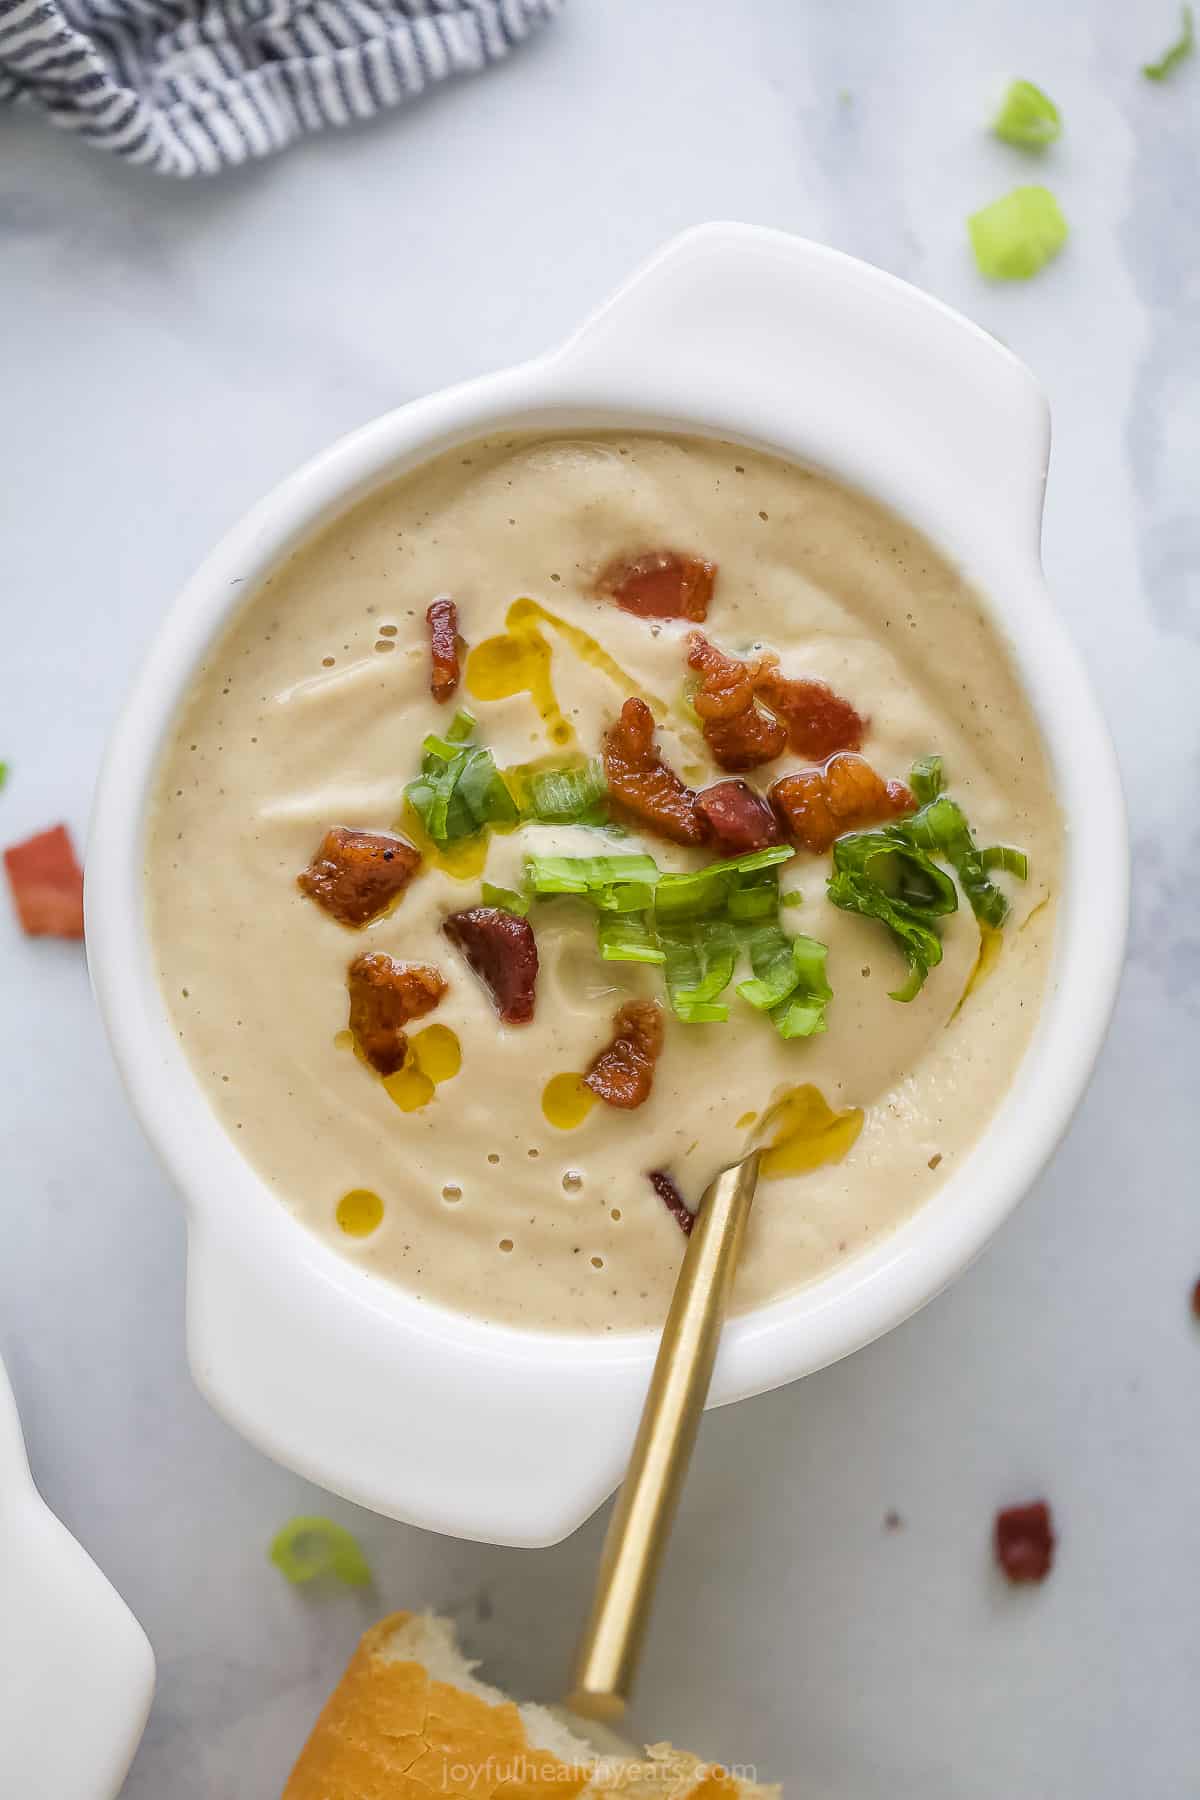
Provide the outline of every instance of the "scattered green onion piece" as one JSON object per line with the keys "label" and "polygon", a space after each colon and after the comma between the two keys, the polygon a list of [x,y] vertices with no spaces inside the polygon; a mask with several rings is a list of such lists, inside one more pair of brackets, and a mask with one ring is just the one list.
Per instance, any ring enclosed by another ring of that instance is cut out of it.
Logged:
{"label": "scattered green onion piece", "polygon": [[426,757],[430,757],[439,762],[448,762],[461,753],[462,744],[432,733],[424,738],[422,747]]}
{"label": "scattered green onion piece", "polygon": [[1010,84],[992,128],[996,136],[1009,143],[1024,148],[1043,148],[1056,140],[1061,132],[1061,116],[1055,104],[1042,90],[1028,80],[1016,79]]}
{"label": "scattered green onion piece", "polygon": [[6,762],[0,762],[0,789],[2,789],[7,781],[9,773],[9,764]]}
{"label": "scattered green onion piece", "polygon": [[475,716],[464,708],[459,708],[456,712],[447,731],[447,736],[452,742],[461,743],[469,739],[473,733],[477,722]]}
{"label": "scattered green onion piece", "polygon": [[983,849],[980,855],[981,865],[984,871],[1000,870],[1023,881],[1028,880],[1029,862],[1027,854],[1013,847],[996,845]]}
{"label": "scattered green onion piece", "polygon": [[675,1015],[684,1023],[708,1023],[727,1022],[729,1014],[728,1005],[718,1002],[686,1002],[681,1000],[674,1006]]}
{"label": "scattered green onion piece", "polygon": [[789,908],[798,907],[803,904],[803,895],[800,889],[786,890],[780,894],[778,903],[781,908]]}
{"label": "scattered green onion piece", "polygon": [[899,990],[893,990],[890,997],[899,1001],[910,1002],[921,989],[928,974],[942,959],[941,941],[931,921],[931,915],[890,894],[876,881],[857,870],[836,868],[838,844],[834,843],[835,871],[828,884],[828,898],[839,908],[878,920],[890,930],[906,957],[909,969],[908,979]]}
{"label": "scattered green onion piece", "polygon": [[768,1011],[786,999],[798,985],[801,972],[797,958],[793,951],[793,939],[775,923],[753,930],[748,936],[747,945],[754,977],[739,983],[735,992],[757,1010]]}
{"label": "scattered green onion piece", "polygon": [[483,905],[500,909],[522,917],[526,916],[529,910],[530,901],[527,896],[515,890],[485,881],[481,884]]}
{"label": "scattered green onion piece", "polygon": [[1158,83],[1168,78],[1177,67],[1193,53],[1195,38],[1194,15],[1191,4],[1182,6],[1181,30],[1180,36],[1163,54],[1157,61],[1142,66],[1142,72],[1145,77]]}
{"label": "scattered green onion piece", "polygon": [[726,907],[729,918],[740,923],[753,923],[774,917],[781,902],[776,878],[769,878],[765,881],[735,888],[728,896]]}
{"label": "scattered green onion piece", "polygon": [[777,866],[792,859],[796,852],[791,846],[777,845],[746,853],[734,858],[717,861],[706,866],[705,873],[729,873],[745,875]]}
{"label": "scattered green onion piece", "polygon": [[597,931],[600,953],[603,960],[657,965],[665,963],[666,955],[644,918],[631,915],[603,916],[598,920]]}
{"label": "scattered green onion piece", "polygon": [[910,844],[940,853],[952,864],[977,918],[996,929],[1003,925],[1009,910],[1008,898],[989,880],[982,858],[961,807],[944,793],[898,826],[889,828],[889,832],[904,837]]}
{"label": "scattered green onion piece", "polygon": [[794,996],[784,1002],[772,1012],[772,1019],[780,1036],[786,1040],[806,1038],[827,1030],[826,1002]]}
{"label": "scattered green onion piece", "polygon": [[923,805],[935,800],[942,791],[945,785],[943,760],[941,756],[931,754],[914,761],[910,772],[909,785],[918,802]]}
{"label": "scattered green onion piece", "polygon": [[1024,280],[1036,275],[1062,248],[1068,238],[1068,227],[1054,195],[1044,186],[1021,186],[970,216],[966,222],[977,265],[984,276],[998,280]]}
{"label": "scattered green onion piece", "polygon": [[703,918],[720,910],[729,888],[729,877],[721,872],[706,868],[696,871],[663,875],[656,887],[654,898],[657,918],[676,920]]}
{"label": "scattered green onion piece", "polygon": [[940,798],[902,825],[850,833],[837,840],[834,846],[834,870],[859,875],[870,885],[879,886],[885,894],[935,918],[956,912],[959,900],[953,881],[928,855],[929,847],[946,849],[933,835],[918,838],[908,835],[914,823],[950,803]]}
{"label": "scattered green onion piece", "polygon": [[652,886],[660,880],[660,872],[653,858],[644,854],[617,854],[592,857],[574,857],[554,855],[531,855],[526,862],[527,875],[534,892],[540,895],[567,894],[587,895],[590,890],[607,890],[618,884],[634,882]]}
{"label": "scattered green onion piece", "polygon": [[354,1536],[344,1527],[327,1518],[319,1516],[295,1517],[282,1527],[269,1546],[269,1558],[290,1582],[304,1584],[326,1574],[352,1586],[368,1586],[372,1579],[371,1570]]}
{"label": "scattered green onion piece", "polygon": [[538,770],[529,777],[528,815],[540,821],[551,823],[603,823],[607,815],[606,801],[608,789],[601,760],[594,757],[583,767]]}
{"label": "scattered green onion piece", "polygon": [[[672,1009],[684,1022],[716,1022],[716,1016],[703,1009],[711,1007],[732,979],[737,959],[737,938],[731,926],[722,920],[705,920],[659,930],[659,941],[665,953],[664,976]],[[727,1018],[727,1008],[720,1008],[719,1018]]]}

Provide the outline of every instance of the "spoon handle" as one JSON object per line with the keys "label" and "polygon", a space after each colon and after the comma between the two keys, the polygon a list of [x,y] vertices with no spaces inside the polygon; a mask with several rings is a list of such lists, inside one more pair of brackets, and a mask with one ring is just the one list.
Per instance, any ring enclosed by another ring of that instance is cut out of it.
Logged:
{"label": "spoon handle", "polygon": [[718,1175],[704,1193],[677,1280],[626,1475],[607,1532],[589,1617],[577,1652],[568,1707],[582,1716],[597,1719],[621,1718],[628,1701],[647,1623],[657,1576],[692,1453],[706,1397],[758,1177],[760,1154],[756,1150]]}

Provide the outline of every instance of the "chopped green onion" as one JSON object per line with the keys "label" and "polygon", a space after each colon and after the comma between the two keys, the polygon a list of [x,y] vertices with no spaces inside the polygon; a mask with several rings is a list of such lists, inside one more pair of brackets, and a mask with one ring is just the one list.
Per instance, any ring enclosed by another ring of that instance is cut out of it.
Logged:
{"label": "chopped green onion", "polygon": [[664,976],[672,1009],[684,1022],[714,1022],[727,1017],[727,1008],[721,1006],[716,1014],[703,1009],[711,1008],[732,979],[737,959],[737,939],[732,927],[722,920],[706,920],[659,929],[659,940],[665,954]]}
{"label": "chopped green onion", "polygon": [[432,733],[425,741],[425,755],[421,775],[405,787],[405,794],[429,837],[440,847],[476,835],[487,826],[516,824],[518,816],[514,801],[488,750],[477,746],[459,746]]}
{"label": "chopped green onion", "polygon": [[422,747],[426,757],[430,757],[439,762],[448,762],[461,753],[461,744],[431,733],[424,738]]}
{"label": "chopped green onion", "polygon": [[805,1038],[818,1034],[827,1029],[825,1002],[792,997],[780,1005],[771,1015],[780,1036],[786,1040]]}
{"label": "chopped green onion", "polygon": [[671,919],[703,918],[719,910],[728,891],[730,879],[721,872],[707,868],[697,871],[663,875],[656,887],[654,896],[656,912],[660,920]]}
{"label": "chopped green onion", "polygon": [[745,875],[776,866],[791,860],[796,853],[791,846],[777,845],[742,854],[738,857],[717,861],[706,866],[705,873],[730,873]]}
{"label": "chopped green onion", "polygon": [[666,960],[666,953],[660,946],[645,919],[627,914],[614,916],[602,916],[596,924],[600,953],[603,960],[644,964],[663,964]]}
{"label": "chopped green onion", "polygon": [[978,919],[996,928],[1002,927],[1009,910],[1008,898],[988,878],[985,866],[962,809],[944,793],[917,813],[889,831],[905,838],[910,844],[940,853],[951,863]]}
{"label": "chopped green onion", "polygon": [[9,773],[9,764],[6,762],[0,762],[0,789],[2,789],[7,781]]}
{"label": "chopped green onion", "polygon": [[617,854],[592,857],[574,857],[554,855],[532,855],[527,858],[526,870],[534,891],[541,896],[563,893],[586,895],[592,890],[606,890],[617,884],[636,882],[651,887],[660,880],[660,872],[653,858],[644,854]]}
{"label": "chopped green onion", "polygon": [[585,766],[539,770],[528,777],[528,816],[549,823],[602,823],[607,814],[606,801],[608,789],[601,760],[593,757]]}
{"label": "chopped green onion", "polygon": [[269,1546],[269,1558],[291,1583],[305,1583],[324,1575],[330,1575],[351,1586],[368,1586],[372,1579],[371,1570],[354,1536],[344,1527],[322,1516],[295,1517],[282,1527]]}
{"label": "chopped green onion", "polygon": [[943,758],[939,755],[927,755],[914,762],[910,772],[909,785],[918,802],[925,804],[937,798],[945,786]]}
{"label": "chopped green onion", "polygon": [[1013,847],[996,845],[983,849],[980,854],[981,865],[984,871],[1000,870],[1024,881],[1028,879],[1029,863],[1027,854]]}
{"label": "chopped green onion", "polygon": [[1068,228],[1054,195],[1043,186],[1023,186],[968,217],[968,230],[977,265],[983,275],[996,280],[1018,280],[1033,277],[1060,251],[1068,238]]}
{"label": "chopped green onion", "polygon": [[447,731],[447,736],[452,742],[461,743],[467,740],[472,736],[477,722],[475,716],[464,708],[459,708],[456,712]]}
{"label": "chopped green onion", "polygon": [[729,893],[726,904],[727,916],[740,923],[752,923],[774,917],[781,903],[777,878],[768,872],[767,879],[737,887]]}
{"label": "chopped green onion", "polygon": [[787,998],[799,984],[801,967],[793,950],[794,939],[773,923],[753,931],[748,935],[747,947],[755,977],[739,983],[735,992],[757,1010],[767,1011]]}
{"label": "chopped green onion", "polygon": [[828,896],[832,903],[842,909],[875,919],[887,926],[906,956],[909,968],[908,980],[889,997],[900,1001],[911,1001],[921,989],[928,974],[942,959],[942,944],[928,913],[890,894],[876,881],[858,871],[836,868],[837,846],[835,842],[835,873],[828,882]]}
{"label": "chopped green onion", "polygon": [[522,917],[528,914],[530,902],[527,896],[515,890],[502,886],[495,885],[485,880],[482,884],[482,900],[484,905],[500,909]]}
{"label": "chopped green onion", "polygon": [[1057,139],[1061,131],[1061,117],[1055,104],[1042,90],[1028,80],[1018,79],[1010,84],[992,128],[996,136],[1009,143],[1024,148],[1043,148]]}
{"label": "chopped green onion", "polygon": [[[909,838],[910,820],[901,825],[850,833],[837,840],[834,846],[834,870],[860,875],[867,883],[881,887],[885,893],[935,918],[957,911],[958,899],[953,880],[929,857],[928,846],[946,848],[931,838]],[[940,799],[913,817],[919,821],[948,803]]]}
{"label": "chopped green onion", "polygon": [[1178,66],[1192,54],[1195,40],[1194,15],[1192,6],[1188,3],[1182,7],[1181,35],[1168,48],[1157,61],[1142,66],[1142,73],[1146,78],[1158,82],[1166,80]]}
{"label": "chopped green onion", "polygon": [[803,902],[803,895],[800,889],[785,890],[780,894],[778,903],[781,908],[789,908],[801,906]]}

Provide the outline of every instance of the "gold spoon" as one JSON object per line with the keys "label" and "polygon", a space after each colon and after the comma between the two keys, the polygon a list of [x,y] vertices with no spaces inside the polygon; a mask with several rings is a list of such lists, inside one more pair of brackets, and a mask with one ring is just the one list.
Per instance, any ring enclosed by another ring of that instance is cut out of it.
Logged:
{"label": "gold spoon", "polygon": [[627,1705],[647,1625],[657,1577],[697,1435],[757,1182],[762,1151],[756,1148],[717,1175],[703,1195],[675,1287],[627,1471],[606,1535],[591,1609],[576,1656],[567,1709],[590,1721],[620,1720]]}

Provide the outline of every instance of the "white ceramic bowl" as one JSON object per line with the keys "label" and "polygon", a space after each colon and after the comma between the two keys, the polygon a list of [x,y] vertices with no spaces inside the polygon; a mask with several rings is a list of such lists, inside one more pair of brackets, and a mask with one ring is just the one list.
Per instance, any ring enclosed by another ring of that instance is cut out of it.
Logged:
{"label": "white ceramic bowl", "polygon": [[148,1641],[131,1613],[84,1550],[43,1502],[31,1478],[13,1395],[0,1362],[0,1794],[8,1800],[111,1800],[119,1792],[143,1731],[154,1688],[154,1658]]}
{"label": "white ceramic bowl", "polygon": [[215,1407],[266,1452],[321,1484],[378,1511],[444,1532],[527,1547],[557,1540],[581,1522],[619,1481],[653,1353],[654,1335],[560,1336],[483,1324],[381,1286],[300,1226],[268,1191],[218,1124],[188,1069],[155,982],[144,920],[143,865],[147,802],[158,755],[197,665],[248,590],[295,543],[364,492],[447,447],[503,426],[564,430],[630,424],[714,434],[815,463],[876,496],[924,530],[978,585],[1012,646],[1047,744],[1069,835],[1052,980],[1033,1043],[1003,1104],[973,1152],[930,1202],[895,1233],[818,1283],[733,1322],[725,1334],[710,1401],[718,1405],[801,1377],[874,1339],[920,1307],[969,1262],[1028,1187],[1063,1132],[1095,1061],[1116,989],[1126,929],[1128,857],[1119,779],[1109,738],[1079,662],[1053,611],[1039,567],[1040,520],[1049,441],[1047,404],[1029,372],[992,338],[920,292],[858,261],[783,234],[737,225],[707,225],[673,240],[558,350],[531,363],[410,403],[344,439],[279,486],[218,545],[168,613],[114,734],[99,786],[87,867],[87,946],[98,1000],[135,1109],[186,1198],[189,1220],[188,1340],[194,1376]]}

